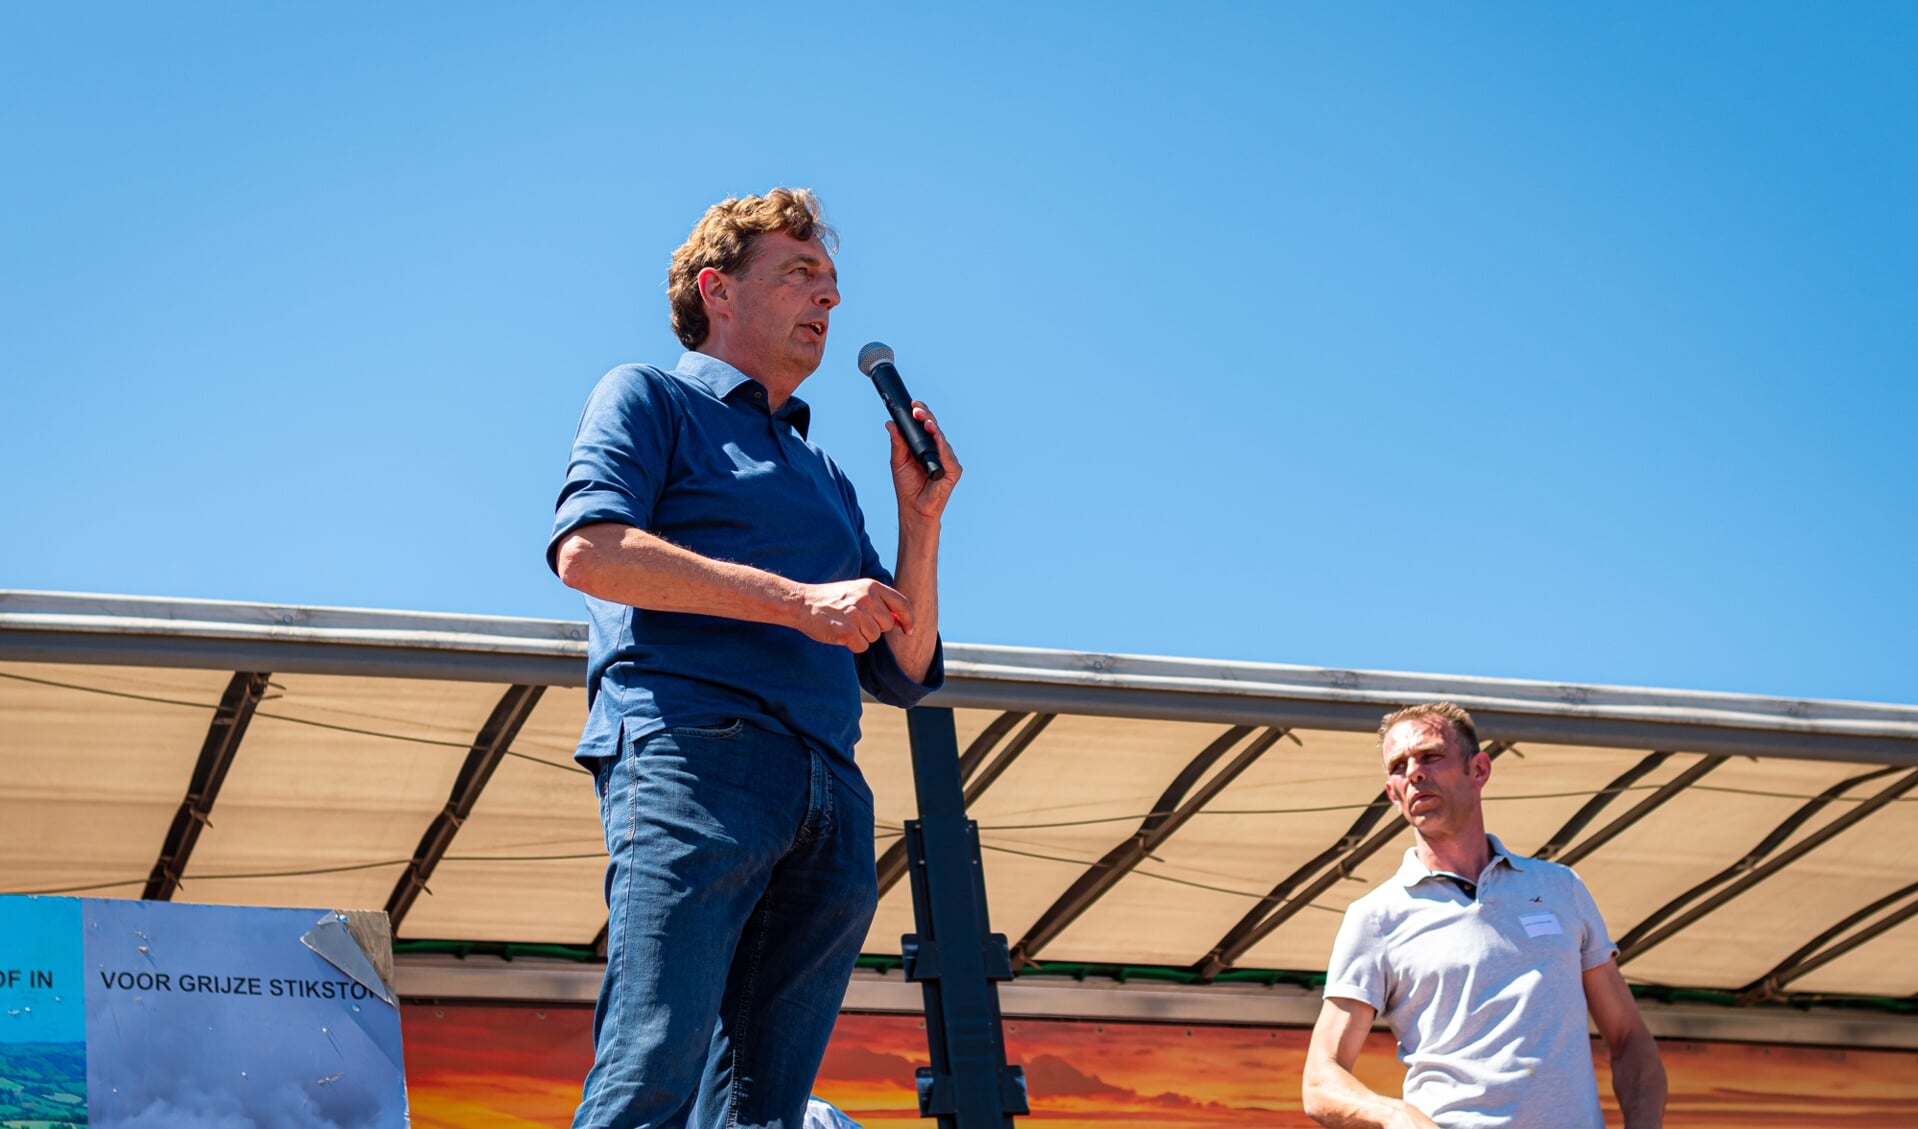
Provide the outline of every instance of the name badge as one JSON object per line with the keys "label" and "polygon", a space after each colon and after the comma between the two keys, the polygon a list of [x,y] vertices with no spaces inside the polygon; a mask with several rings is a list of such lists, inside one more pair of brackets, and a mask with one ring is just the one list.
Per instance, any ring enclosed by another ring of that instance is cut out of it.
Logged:
{"label": "name badge", "polygon": [[1547,913],[1521,915],[1520,922],[1530,939],[1548,935],[1558,935],[1564,933],[1555,914]]}

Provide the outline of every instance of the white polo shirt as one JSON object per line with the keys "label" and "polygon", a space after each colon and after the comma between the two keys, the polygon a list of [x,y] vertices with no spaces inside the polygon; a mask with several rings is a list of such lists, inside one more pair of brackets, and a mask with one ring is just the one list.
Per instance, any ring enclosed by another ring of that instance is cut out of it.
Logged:
{"label": "white polo shirt", "polygon": [[1446,1129],[1522,1126],[1526,1129],[1603,1129],[1581,975],[1617,955],[1594,901],[1575,872],[1558,864],[1512,855],[1491,835],[1492,860],[1476,879],[1476,898],[1455,877],[1433,873],[1411,848],[1396,875],[1349,906],[1334,945],[1324,995],[1364,1002],[1386,1019],[1397,1040],[1405,1068],[1404,1099]]}

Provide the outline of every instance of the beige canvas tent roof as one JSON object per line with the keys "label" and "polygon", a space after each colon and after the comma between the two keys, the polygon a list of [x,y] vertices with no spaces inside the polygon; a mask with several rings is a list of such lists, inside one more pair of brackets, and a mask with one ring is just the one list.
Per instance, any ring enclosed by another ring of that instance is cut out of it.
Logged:
{"label": "beige canvas tent roof", "polygon": [[[1495,756],[1488,821],[1511,849],[1571,862],[1588,881],[1620,942],[1627,979],[1751,1004],[1836,994],[1910,1003],[1918,983],[1918,707],[1067,652],[950,644],[947,689],[931,703],[954,708],[971,816],[979,822],[992,923],[1031,967],[1122,966],[1224,986],[1253,970],[1321,971],[1343,907],[1396,867],[1410,836],[1383,803],[1372,728],[1386,708],[1446,698],[1471,707]],[[30,592],[0,593],[0,890],[243,904],[387,907],[400,940],[593,946],[604,925],[601,836],[590,782],[570,758],[585,711],[581,623]],[[865,951],[883,957],[913,928],[898,833],[914,802],[902,712],[870,705],[859,757],[875,792],[884,897]]]}

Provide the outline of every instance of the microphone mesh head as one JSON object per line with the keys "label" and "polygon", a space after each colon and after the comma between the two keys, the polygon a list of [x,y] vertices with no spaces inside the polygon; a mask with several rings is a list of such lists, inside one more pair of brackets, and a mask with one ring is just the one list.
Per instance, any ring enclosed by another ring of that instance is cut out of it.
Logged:
{"label": "microphone mesh head", "polygon": [[895,359],[894,352],[888,345],[875,341],[865,345],[858,353],[857,364],[862,374],[870,377],[875,367],[881,363],[892,363]]}

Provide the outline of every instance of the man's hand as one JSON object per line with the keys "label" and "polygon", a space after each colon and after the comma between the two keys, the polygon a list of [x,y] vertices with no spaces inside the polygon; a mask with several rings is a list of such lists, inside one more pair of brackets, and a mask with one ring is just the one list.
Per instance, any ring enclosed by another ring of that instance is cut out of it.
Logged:
{"label": "man's hand", "polygon": [[896,627],[910,635],[912,628],[912,604],[903,594],[873,579],[860,578],[848,581],[801,585],[799,617],[792,625],[816,641],[846,647],[855,652],[863,652],[886,632]]}
{"label": "man's hand", "polygon": [[918,612],[919,631],[906,630],[888,637],[887,646],[903,673],[918,683],[925,681],[938,641],[939,614],[937,564],[943,511],[963,471],[939,425],[922,402],[913,401],[912,412],[934,442],[945,472],[939,480],[931,480],[912,455],[894,422],[885,423],[891,437],[891,466],[899,509],[899,544],[894,573],[896,588],[910,598]]}
{"label": "man's hand", "polygon": [[938,481],[929,479],[921,465],[913,457],[896,425],[889,421],[885,425],[891,437],[891,466],[902,525],[916,519],[935,520],[939,519],[963,470],[941,430],[923,402],[915,400],[912,405],[912,417],[920,421],[935,444],[945,473]]}

